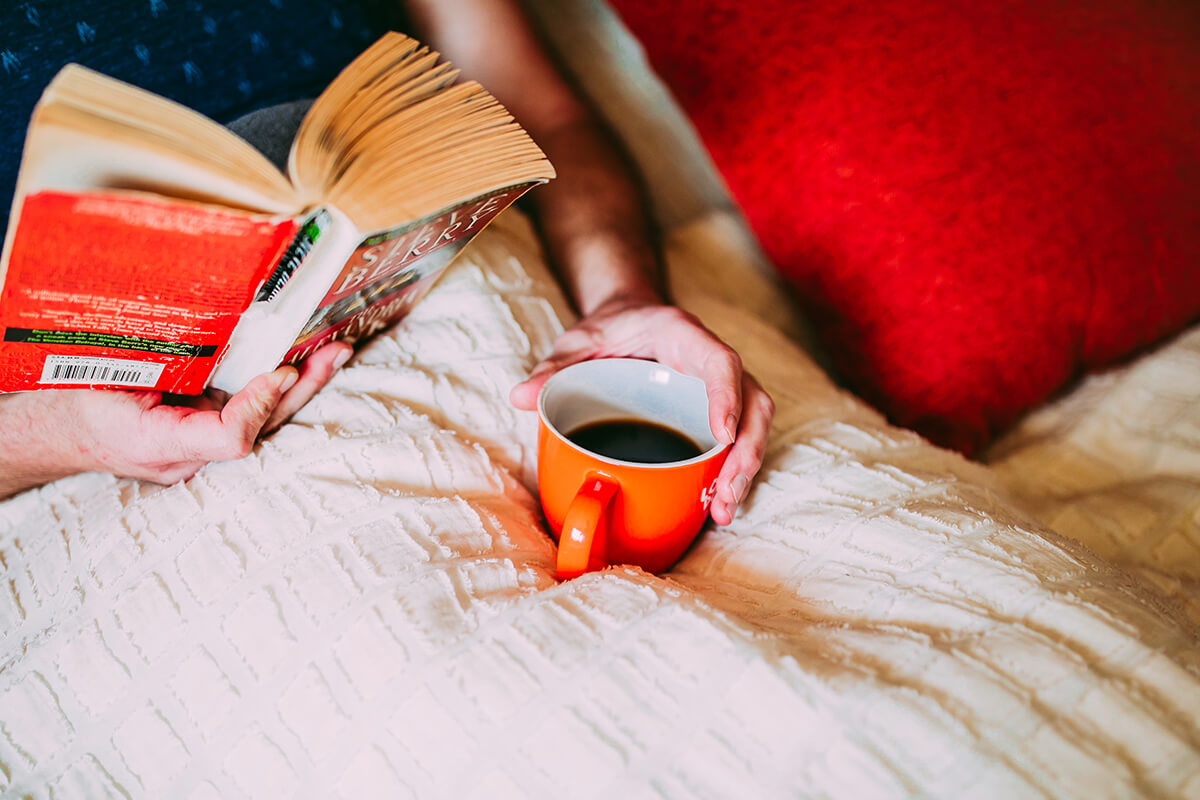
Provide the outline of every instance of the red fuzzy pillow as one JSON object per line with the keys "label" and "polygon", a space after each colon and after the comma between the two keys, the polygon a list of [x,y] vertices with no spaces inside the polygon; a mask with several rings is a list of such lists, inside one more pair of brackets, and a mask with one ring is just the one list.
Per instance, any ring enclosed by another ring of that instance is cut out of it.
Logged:
{"label": "red fuzzy pillow", "polygon": [[1043,0],[900,0],[801,2],[794,0],[700,0],[658,3],[612,0],[692,119],[767,253],[798,288],[845,380],[899,423],[969,454],[1085,370],[1105,365],[1183,327],[1200,313],[1200,3],[1100,0],[1054,3]]}

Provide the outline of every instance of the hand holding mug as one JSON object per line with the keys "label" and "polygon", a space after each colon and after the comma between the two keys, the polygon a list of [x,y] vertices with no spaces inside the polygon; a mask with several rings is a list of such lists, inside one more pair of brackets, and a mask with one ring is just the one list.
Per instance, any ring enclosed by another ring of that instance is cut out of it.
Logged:
{"label": "hand holding mug", "polygon": [[569,578],[611,564],[633,564],[655,573],[669,568],[687,549],[707,518],[729,445],[716,439],[710,431],[707,393],[703,382],[650,360],[611,358],[581,362],[562,369],[547,380],[538,396],[538,488],[551,533],[559,540],[557,570],[560,578]]}

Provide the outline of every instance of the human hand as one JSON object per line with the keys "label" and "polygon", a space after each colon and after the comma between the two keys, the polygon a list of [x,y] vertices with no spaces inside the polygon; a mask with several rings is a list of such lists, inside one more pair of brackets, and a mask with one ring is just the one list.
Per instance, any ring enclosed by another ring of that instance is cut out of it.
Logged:
{"label": "human hand", "polygon": [[774,402],[754,378],[744,371],[739,356],[691,315],[675,307],[641,299],[618,298],[604,304],[559,337],[550,356],[536,366],[526,380],[514,387],[509,398],[518,409],[535,410],[540,388],[552,374],[573,363],[596,358],[625,356],[652,359],[704,381],[708,395],[710,428],[718,441],[733,444],[718,479],[716,496],[709,511],[715,523],[728,525],[762,463],[770,423],[774,413]]}
{"label": "human hand", "polygon": [[102,390],[45,390],[4,396],[0,411],[6,429],[20,430],[19,437],[0,446],[0,496],[79,472],[99,471],[166,484],[189,478],[208,462],[242,458],[249,453],[258,437],[278,427],[315,395],[352,353],[352,347],[339,341],[318,349],[298,367],[286,366],[257,377],[232,397],[215,392],[197,397],[179,398],[152,391]]}

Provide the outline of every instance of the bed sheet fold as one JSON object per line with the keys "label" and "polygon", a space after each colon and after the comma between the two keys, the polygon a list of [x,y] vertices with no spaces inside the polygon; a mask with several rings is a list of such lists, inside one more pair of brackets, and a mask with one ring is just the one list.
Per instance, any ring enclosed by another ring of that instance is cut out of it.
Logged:
{"label": "bed sheet fold", "polygon": [[674,797],[819,796],[1200,797],[1200,674],[1193,623],[1158,587],[1108,563],[1011,503],[994,471],[932,447],[835,388],[788,338],[752,315],[708,295],[694,297],[693,311],[736,344],[780,407],[762,477],[732,526],[708,530],[667,577],[619,567],[560,584],[532,492],[534,420],[508,406],[507,394],[572,319],[525,220],[510,212],[493,225],[404,323],[370,343],[301,414],[242,461],[211,465],[189,482],[166,488],[95,475],[70,478],[0,503],[0,794],[37,797]]}

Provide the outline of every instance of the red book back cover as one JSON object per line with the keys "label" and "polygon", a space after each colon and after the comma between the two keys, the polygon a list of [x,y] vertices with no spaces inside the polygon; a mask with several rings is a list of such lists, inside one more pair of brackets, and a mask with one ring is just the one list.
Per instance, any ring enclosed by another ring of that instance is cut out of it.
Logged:
{"label": "red book back cover", "polygon": [[186,395],[202,392],[241,315],[296,233],[297,222],[131,194],[75,194],[45,191],[26,196],[20,210],[0,302],[0,391],[79,387],[138,387]]}

